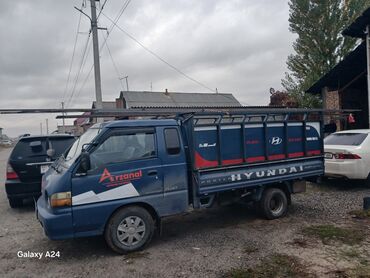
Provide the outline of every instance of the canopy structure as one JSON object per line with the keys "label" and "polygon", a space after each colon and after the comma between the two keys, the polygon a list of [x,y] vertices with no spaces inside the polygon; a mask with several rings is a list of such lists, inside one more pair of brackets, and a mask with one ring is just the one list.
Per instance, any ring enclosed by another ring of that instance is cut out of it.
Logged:
{"label": "canopy structure", "polygon": [[367,43],[363,42],[353,51],[349,54],[339,63],[330,71],[326,74],[309,88],[306,92],[314,94],[320,94],[322,89],[327,86],[331,90],[340,90],[367,74],[366,73],[367,64],[366,55],[366,44]]}
{"label": "canopy structure", "polygon": [[348,36],[356,38],[360,38],[364,39],[366,36],[366,30],[368,25],[369,27],[370,23],[370,8],[368,8],[368,9],[364,11],[362,15],[355,20],[352,24],[345,29],[342,33],[344,36]]}

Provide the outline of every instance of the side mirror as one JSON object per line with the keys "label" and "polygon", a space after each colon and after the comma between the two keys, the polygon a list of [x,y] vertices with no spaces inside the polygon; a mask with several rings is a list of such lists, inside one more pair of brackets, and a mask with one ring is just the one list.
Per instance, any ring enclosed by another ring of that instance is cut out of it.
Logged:
{"label": "side mirror", "polygon": [[80,165],[80,169],[83,173],[87,173],[88,169],[89,171],[91,167],[90,161],[90,157],[89,153],[83,150],[81,154]]}
{"label": "side mirror", "polygon": [[48,149],[47,152],[47,156],[51,158],[55,156],[55,149]]}

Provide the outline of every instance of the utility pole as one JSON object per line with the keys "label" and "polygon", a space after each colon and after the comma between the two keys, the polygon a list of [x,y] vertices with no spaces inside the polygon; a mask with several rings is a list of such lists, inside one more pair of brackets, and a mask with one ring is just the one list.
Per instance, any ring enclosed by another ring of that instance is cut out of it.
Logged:
{"label": "utility pole", "polygon": [[[102,100],[101,82],[100,67],[99,49],[98,38],[98,30],[97,21],[95,0],[90,0],[91,6],[91,22],[92,38],[93,44],[94,66],[95,85],[96,101],[96,109],[103,109]],[[98,117],[97,122],[103,122],[103,118],[99,118]]]}
{"label": "utility pole", "polygon": [[46,133],[48,136],[49,132],[48,119],[46,118],[45,122],[46,120]]}
{"label": "utility pole", "polygon": [[[64,116],[63,118],[62,121],[63,129],[63,133],[65,133],[66,132],[65,127],[65,119]],[[64,102],[61,102],[62,110],[65,110],[64,109]],[[65,114],[64,111],[62,113],[63,116],[66,115]]]}
{"label": "utility pole", "polygon": [[126,81],[126,90],[129,91],[128,80],[128,76],[123,76],[125,77],[119,78],[120,80],[125,79]]}
{"label": "utility pole", "polygon": [[370,125],[370,26],[367,26],[366,29],[366,48],[367,66],[367,80],[368,98],[368,104],[369,110],[368,115],[369,127]]}

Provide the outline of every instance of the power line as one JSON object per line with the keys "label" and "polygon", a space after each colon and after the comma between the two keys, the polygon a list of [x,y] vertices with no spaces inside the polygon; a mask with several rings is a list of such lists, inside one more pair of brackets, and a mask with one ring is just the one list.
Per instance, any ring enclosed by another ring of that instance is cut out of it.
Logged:
{"label": "power line", "polygon": [[104,8],[107,2],[107,0],[105,0],[103,4],[101,5],[99,15],[98,13],[97,20],[98,20],[100,16],[101,12]]}
{"label": "power line", "polygon": [[[121,8],[116,17],[114,21],[114,23],[112,23],[108,29],[107,35],[105,38],[103,43],[101,44],[100,49],[100,53],[106,44],[108,37],[116,26],[116,24],[119,20],[122,15],[128,6],[130,4],[131,0],[126,0],[126,1]],[[92,64],[89,71],[84,80],[81,86],[76,95],[76,98],[80,94],[82,90],[85,86],[89,78],[91,73],[94,66],[94,64]],[[99,16],[100,15],[102,10],[100,10]]]}
{"label": "power line", "polygon": [[79,70],[78,70],[75,78],[74,85],[72,89],[72,91],[67,103],[67,107],[69,105],[72,99],[75,92],[75,91],[81,71],[84,66],[86,62],[87,58],[88,55],[86,55],[90,41],[91,33],[90,31],[86,41],[85,46],[83,50],[82,58],[80,63]]}
{"label": "power line", "polygon": [[114,60],[109,47],[108,42],[106,42],[106,46],[110,57],[114,68],[118,79],[120,80],[121,88],[122,86],[122,92],[124,89],[123,85],[120,79],[120,76],[119,71],[115,62],[114,61]]}
{"label": "power line", "polygon": [[[78,39],[80,29],[81,19],[82,18],[82,14],[80,13],[79,19],[78,21],[76,34],[74,43],[72,56],[69,69],[68,75],[64,91],[62,100],[64,101],[68,88],[69,83],[72,69],[73,64],[74,60],[76,47]],[[81,6],[81,10],[83,8],[84,2],[82,2]]]}
{"label": "power line", "polygon": [[126,31],[122,28],[119,26],[103,12],[100,13],[104,16],[122,32],[132,40],[138,44],[145,50],[158,59],[174,70],[188,79],[209,90],[213,92],[214,92],[214,90],[197,80],[188,75],[173,65],[168,62],[163,58],[158,55],[158,54],[151,50]]}

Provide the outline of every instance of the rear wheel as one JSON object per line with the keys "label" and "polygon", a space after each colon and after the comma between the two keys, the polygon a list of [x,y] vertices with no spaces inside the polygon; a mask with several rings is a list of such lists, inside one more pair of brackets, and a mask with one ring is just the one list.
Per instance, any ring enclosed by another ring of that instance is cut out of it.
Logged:
{"label": "rear wheel", "polygon": [[288,210],[288,201],[285,192],[280,189],[276,188],[268,188],[263,192],[259,205],[260,205],[260,209],[264,217],[268,219],[274,219],[279,218],[285,216]]}
{"label": "rear wheel", "polygon": [[146,246],[150,241],[154,232],[154,221],[150,213],[145,208],[134,206],[136,207],[126,207],[119,210],[113,214],[109,221],[105,230],[105,239],[109,247],[116,252],[122,254],[139,250]]}
{"label": "rear wheel", "polygon": [[15,208],[22,207],[23,205],[23,199],[15,198],[10,198],[9,200],[9,204],[11,208]]}
{"label": "rear wheel", "polygon": [[367,177],[364,181],[365,185],[369,187],[370,187],[370,172]]}

